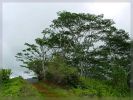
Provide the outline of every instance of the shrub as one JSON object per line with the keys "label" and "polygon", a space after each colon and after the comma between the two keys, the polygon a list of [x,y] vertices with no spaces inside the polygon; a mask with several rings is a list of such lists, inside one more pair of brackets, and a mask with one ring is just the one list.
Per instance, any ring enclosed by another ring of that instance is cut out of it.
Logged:
{"label": "shrub", "polygon": [[3,82],[9,80],[11,73],[11,69],[0,69],[0,82]]}
{"label": "shrub", "polygon": [[[107,81],[101,80],[90,78],[80,77],[80,80],[82,84],[80,84],[80,87],[72,90],[78,95],[81,96],[91,96],[106,97],[111,97],[113,96],[118,97],[122,97],[129,96],[130,92],[129,92],[126,90],[120,91],[120,89],[116,88],[116,87],[109,84],[108,83]],[[117,86],[120,88],[122,87]]]}
{"label": "shrub", "polygon": [[122,85],[120,86],[124,85],[128,85],[126,84],[127,82],[127,74],[125,70],[120,66],[113,66],[111,75],[112,81],[111,79],[112,85]]}
{"label": "shrub", "polygon": [[129,91],[130,93],[130,90],[127,83],[127,72],[120,66],[114,66],[112,69],[111,77],[112,79],[110,81],[106,82],[114,88],[118,90],[116,91],[118,91],[122,94],[120,95],[127,95],[128,93]]}
{"label": "shrub", "polygon": [[[78,87],[79,83],[80,85],[79,75],[77,74],[78,72],[73,68],[70,67],[66,69],[66,72],[64,72],[65,75],[62,81],[62,83],[63,83],[69,86],[76,87],[74,88]],[[71,70],[73,71],[70,71]]]}
{"label": "shrub", "polygon": [[[82,83],[81,87],[82,89],[80,91],[78,90],[78,95],[85,96],[100,96],[98,97],[105,96],[111,96],[114,94],[111,94],[111,90],[112,92],[111,88],[112,87],[110,87],[103,82],[103,81],[90,78],[80,77],[80,79]],[[77,93],[77,90],[75,90],[76,91]],[[84,88],[82,88],[83,86]]]}
{"label": "shrub", "polygon": [[58,56],[55,56],[53,60],[50,62],[49,61],[48,68],[46,75],[46,80],[53,82],[57,84],[64,85],[68,86],[77,87],[77,86],[79,82],[79,77],[77,68],[73,67],[67,65],[62,57]]}

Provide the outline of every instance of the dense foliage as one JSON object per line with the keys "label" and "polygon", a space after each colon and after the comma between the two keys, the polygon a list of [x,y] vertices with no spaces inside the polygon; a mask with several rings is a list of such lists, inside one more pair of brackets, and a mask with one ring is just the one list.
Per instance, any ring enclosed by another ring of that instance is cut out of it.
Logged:
{"label": "dense foliage", "polygon": [[46,76],[46,80],[47,80],[59,85],[67,86],[72,87],[70,86],[74,87],[78,87],[77,86],[80,82],[79,76],[78,74],[78,70],[74,67],[68,66],[65,62],[63,58],[58,55],[55,55],[53,59],[53,60],[48,63],[48,68]]}
{"label": "dense foliage", "polygon": [[8,81],[12,72],[11,73],[11,69],[0,69],[0,83],[7,81]]}
{"label": "dense foliage", "polygon": [[125,89],[121,90],[122,88],[122,87],[117,85],[115,86],[116,85],[113,86],[106,83],[106,81],[96,79],[90,78],[86,78],[82,77],[81,79],[82,83],[82,88],[78,87],[80,88],[74,88],[73,91],[74,93],[80,96],[84,96],[95,97],[95,96],[102,97],[126,97],[130,96],[130,91],[127,89],[123,90]]}
{"label": "dense foliage", "polygon": [[[130,48],[131,42],[128,34],[125,30],[121,29],[117,29],[114,25],[115,23],[110,19],[104,19],[103,15],[97,15],[81,13],[73,13],[64,11],[62,12],[58,12],[58,18],[53,20],[51,25],[42,32],[43,37],[35,39],[36,44],[32,44],[24,43],[28,47],[16,55],[17,59],[23,62],[22,66],[28,68],[36,73],[36,74],[40,80],[46,79],[50,79],[54,82],[72,84],[73,86],[77,86],[78,82],[76,82],[78,78],[83,77],[96,79],[108,82],[106,84],[113,86],[115,85],[122,88],[120,92],[124,90],[128,91],[127,82],[127,77],[130,72],[130,65],[131,67],[130,60],[131,57],[130,52]],[[61,58],[61,59],[55,56],[57,53]]]}

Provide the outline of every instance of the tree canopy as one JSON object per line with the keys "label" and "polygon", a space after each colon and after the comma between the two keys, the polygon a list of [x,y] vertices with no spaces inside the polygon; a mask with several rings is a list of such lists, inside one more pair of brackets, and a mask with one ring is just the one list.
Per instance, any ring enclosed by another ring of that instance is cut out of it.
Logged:
{"label": "tree canopy", "polygon": [[117,29],[113,20],[109,19],[105,19],[103,14],[99,15],[97,15],[86,13],[73,13],[65,11],[62,11],[57,13],[58,17],[52,21],[51,25],[47,28],[42,31],[43,37],[35,39],[36,43],[34,44],[30,44],[26,43],[24,44],[28,47],[26,49],[16,55],[17,59],[23,62],[22,66],[34,71],[40,79],[45,79],[46,72],[49,70],[48,63],[53,60],[53,59],[57,54],[61,56],[68,66],[72,66],[76,68],[77,69],[80,76],[89,77],[105,80],[113,80],[114,83],[120,83],[122,80],[127,78],[127,74],[129,73],[130,69],[130,46],[131,44],[129,35],[125,30],[121,29]]}

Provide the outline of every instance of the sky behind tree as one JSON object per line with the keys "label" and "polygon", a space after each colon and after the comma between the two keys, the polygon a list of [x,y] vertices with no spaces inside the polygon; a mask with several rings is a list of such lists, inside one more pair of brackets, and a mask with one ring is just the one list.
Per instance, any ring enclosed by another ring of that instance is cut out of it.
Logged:
{"label": "sky behind tree", "polygon": [[30,43],[34,43],[34,39],[41,36],[41,34],[42,30],[48,27],[53,19],[57,18],[57,12],[65,10],[66,11],[68,11],[78,13],[85,13],[96,14],[96,15],[100,14],[104,14],[104,18],[113,19],[116,24],[115,26],[119,29],[123,29],[127,31],[131,36],[130,25],[130,3],[3,3],[3,15],[2,13],[3,21],[3,68],[10,68],[14,71],[12,76],[17,76],[21,75],[25,78],[30,77],[30,75],[24,74],[25,68],[23,68],[19,67],[20,62],[19,64],[16,60],[15,55],[24,48],[24,43],[26,42]]}

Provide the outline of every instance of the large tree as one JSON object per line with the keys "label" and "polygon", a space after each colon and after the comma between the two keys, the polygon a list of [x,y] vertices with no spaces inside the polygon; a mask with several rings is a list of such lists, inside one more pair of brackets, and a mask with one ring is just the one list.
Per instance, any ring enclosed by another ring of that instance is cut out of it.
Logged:
{"label": "large tree", "polygon": [[53,54],[57,53],[61,55],[66,61],[68,65],[74,66],[79,70],[79,74],[82,76],[98,78],[105,79],[114,79],[115,74],[114,70],[119,69],[123,71],[123,73],[127,73],[129,71],[130,67],[130,40],[127,32],[123,31],[125,30],[118,29],[113,25],[115,24],[112,20],[103,18],[103,15],[99,15],[80,13],[73,13],[65,11],[61,12],[57,12],[58,18],[53,20],[52,23],[49,28],[47,28],[42,32],[43,34],[43,38],[39,39],[41,38],[36,39],[36,44],[32,45],[28,44],[26,44],[29,48],[25,50],[22,51],[25,53],[18,53],[18,58],[22,58],[20,60],[25,62],[27,67],[32,70],[36,73],[40,72],[44,74],[43,76],[45,77],[45,71],[48,70],[47,67],[47,61],[51,60],[53,56]]}

